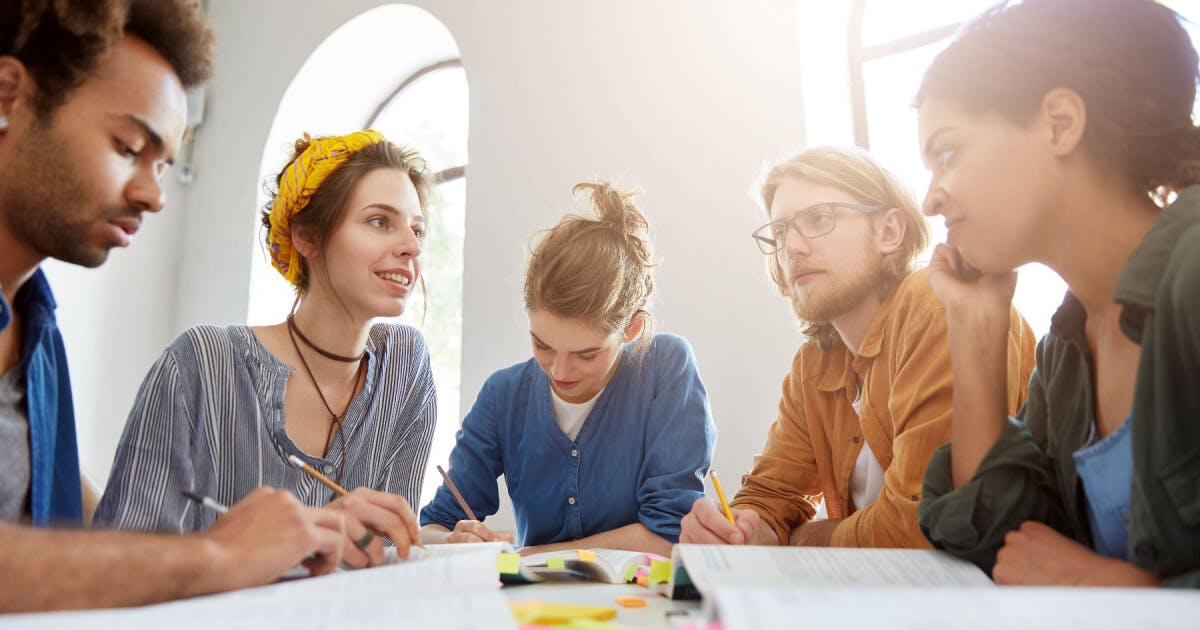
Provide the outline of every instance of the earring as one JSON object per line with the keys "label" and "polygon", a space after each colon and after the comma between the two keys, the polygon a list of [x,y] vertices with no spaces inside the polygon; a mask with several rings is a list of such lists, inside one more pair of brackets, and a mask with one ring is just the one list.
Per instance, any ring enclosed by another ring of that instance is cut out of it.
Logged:
{"label": "earring", "polygon": [[0,131],[4,131],[8,129],[9,123],[6,116],[0,116]]}

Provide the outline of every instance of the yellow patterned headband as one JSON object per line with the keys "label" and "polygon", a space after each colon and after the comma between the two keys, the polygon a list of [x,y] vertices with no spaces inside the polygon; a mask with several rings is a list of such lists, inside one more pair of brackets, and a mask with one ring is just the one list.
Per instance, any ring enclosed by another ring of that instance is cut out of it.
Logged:
{"label": "yellow patterned headband", "polygon": [[303,153],[285,168],[280,179],[277,193],[271,205],[270,228],[267,238],[269,244],[272,264],[291,285],[296,286],[301,269],[300,256],[292,242],[290,227],[291,218],[304,209],[312,196],[330,174],[355,153],[368,146],[385,141],[383,135],[373,129],[345,135],[312,139]]}

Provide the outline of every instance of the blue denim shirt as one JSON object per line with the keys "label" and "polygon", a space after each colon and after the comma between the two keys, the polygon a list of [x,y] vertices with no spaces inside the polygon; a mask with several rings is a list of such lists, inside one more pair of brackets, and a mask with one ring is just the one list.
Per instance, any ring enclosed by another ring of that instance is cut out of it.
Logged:
{"label": "blue denim shirt", "polygon": [[[574,540],[638,522],[670,542],[678,540],[680,520],[703,493],[703,475],[707,472],[715,446],[716,428],[690,346],[679,336],[656,334],[640,365],[628,348],[622,352],[620,363],[573,442],[554,421],[549,379],[533,359],[496,372],[488,379],[458,433],[448,472],[475,514],[482,519],[496,512],[499,505],[497,478],[503,473],[514,506],[518,545],[537,545]],[[444,484],[421,513],[421,525],[438,524],[450,529],[466,516]]]}
{"label": "blue denim shirt", "polygon": [[[82,518],[82,505],[79,462],[71,392],[65,348],[55,318],[56,304],[44,272],[39,268],[16,294],[13,306],[22,317],[22,358],[25,369],[26,399],[28,410],[31,470],[30,507],[33,525],[41,526],[52,524],[79,524]],[[0,296],[0,331],[11,323],[10,305]]]}

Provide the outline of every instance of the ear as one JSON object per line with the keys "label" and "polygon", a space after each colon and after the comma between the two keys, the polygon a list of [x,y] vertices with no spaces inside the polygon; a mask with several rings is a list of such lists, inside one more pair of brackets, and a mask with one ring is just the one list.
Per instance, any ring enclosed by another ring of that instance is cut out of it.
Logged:
{"label": "ear", "polygon": [[11,121],[20,100],[32,97],[32,79],[23,63],[14,56],[0,56],[0,115]]}
{"label": "ear", "polygon": [[293,226],[291,229],[291,238],[295,249],[303,258],[310,261],[319,258],[320,254],[320,249],[312,238],[308,235],[306,231]]}
{"label": "ear", "polygon": [[1044,122],[1049,135],[1049,145],[1054,153],[1060,157],[1070,154],[1078,147],[1083,137],[1086,126],[1086,105],[1082,97],[1074,90],[1067,88],[1055,88],[1045,94],[1039,115]]}
{"label": "ear", "polygon": [[643,311],[639,310],[633,317],[627,326],[624,332],[622,343],[628,343],[638,338],[641,334],[644,328],[645,319],[648,315]]}
{"label": "ear", "polygon": [[875,237],[880,253],[886,256],[896,252],[902,245],[906,236],[907,224],[903,211],[897,208],[891,208],[886,210],[878,220]]}

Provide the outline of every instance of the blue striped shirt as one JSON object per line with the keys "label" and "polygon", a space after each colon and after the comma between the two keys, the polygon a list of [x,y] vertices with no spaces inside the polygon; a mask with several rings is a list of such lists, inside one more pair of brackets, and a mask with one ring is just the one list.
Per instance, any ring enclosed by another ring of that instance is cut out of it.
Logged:
{"label": "blue striped shirt", "polygon": [[289,490],[307,505],[320,506],[333,501],[332,491],[286,461],[294,454],[325,473],[337,473],[345,459],[344,488],[363,486],[403,496],[416,509],[436,422],[436,397],[427,348],[418,330],[405,325],[375,324],[370,333],[366,349],[368,362],[364,386],[344,418],[345,445],[337,438],[324,458],[301,452],[285,431],[284,392],[292,368],[269,353],[246,326],[200,326],[186,331],[170,345],[143,382],[119,444],[110,479],[93,521],[98,525],[145,531],[194,531],[210,527],[216,515],[188,501],[180,492],[187,489],[231,506],[262,485]]}

